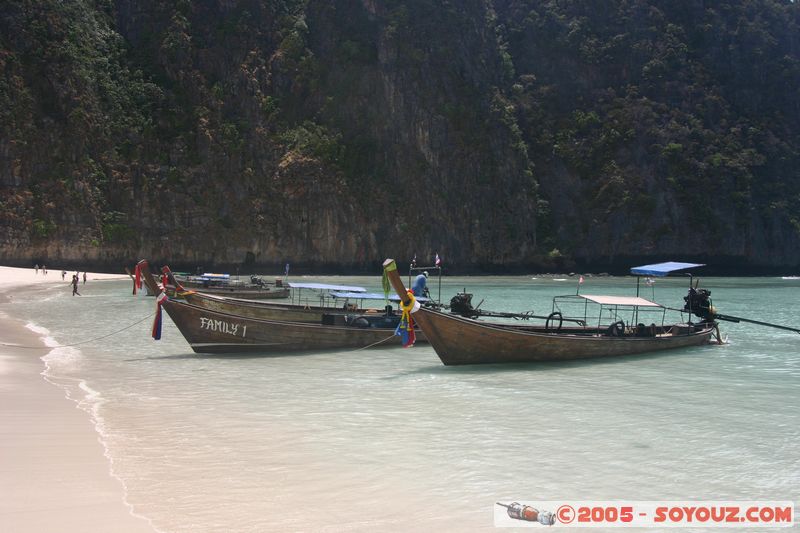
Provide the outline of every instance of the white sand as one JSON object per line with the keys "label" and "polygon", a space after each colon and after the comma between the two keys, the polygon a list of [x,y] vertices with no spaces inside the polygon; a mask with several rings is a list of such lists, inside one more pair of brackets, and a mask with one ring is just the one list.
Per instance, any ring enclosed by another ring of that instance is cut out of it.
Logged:
{"label": "white sand", "polygon": [[[75,402],[66,398],[62,390],[43,378],[44,362],[40,359],[48,352],[37,335],[25,328],[23,323],[7,314],[10,307],[6,302],[13,298],[13,289],[33,284],[64,284],[66,291],[74,271],[68,271],[65,280],[61,280],[61,269],[35,274],[34,269],[0,267],[0,530],[6,533],[47,532],[81,533],[92,532],[152,533],[155,529],[144,519],[133,515],[124,500],[124,488],[120,480],[111,476],[109,462],[88,414],[78,408]],[[88,273],[87,282],[103,279],[127,279],[128,275]],[[42,346],[35,349],[21,347]],[[79,276],[83,285],[82,271]]]}
{"label": "white sand", "polygon": [[[48,271],[46,275],[43,272],[40,267],[38,275],[33,268],[21,268],[0,266],[0,288],[6,288],[10,286],[17,286],[48,283],[60,283],[69,284],[73,274],[77,271],[71,270],[66,270],[66,275],[62,282],[61,275],[62,269],[53,270],[48,267]],[[92,280],[125,279],[130,279],[127,274],[118,274],[96,273],[89,272],[87,275],[87,283]],[[83,271],[78,272],[82,285],[83,279]]]}

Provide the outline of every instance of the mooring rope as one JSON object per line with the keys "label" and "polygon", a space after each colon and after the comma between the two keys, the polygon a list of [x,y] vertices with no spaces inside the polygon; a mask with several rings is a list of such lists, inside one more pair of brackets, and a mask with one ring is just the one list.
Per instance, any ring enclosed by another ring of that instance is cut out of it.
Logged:
{"label": "mooring rope", "polygon": [[[50,349],[57,348],[72,347],[97,341],[107,338],[122,332],[131,328],[154,316],[156,313],[152,313],[123,328],[120,329],[106,335],[78,342],[67,344],[63,344],[52,346],[30,346],[0,342],[0,346],[28,349]],[[397,335],[393,334],[386,338],[366,346],[354,349],[353,351],[358,351],[370,348],[376,346],[396,337]]]}
{"label": "mooring rope", "polygon": [[359,348],[352,350],[354,351],[358,351],[370,348],[393,338],[397,336],[393,333],[392,335],[384,339],[369,345]]}
{"label": "mooring rope", "polygon": [[95,338],[74,343],[57,345],[55,346],[30,346],[8,343],[0,343],[0,346],[4,346],[17,348],[34,349],[46,349],[70,347],[76,346],[105,339],[122,332],[135,326],[148,319],[153,317],[156,313],[151,313],[151,314],[123,328],[103,336]]}

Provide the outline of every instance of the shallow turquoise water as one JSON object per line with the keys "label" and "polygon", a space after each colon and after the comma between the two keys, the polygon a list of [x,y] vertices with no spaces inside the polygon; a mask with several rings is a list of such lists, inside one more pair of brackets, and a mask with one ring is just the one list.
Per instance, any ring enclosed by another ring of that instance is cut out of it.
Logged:
{"label": "shallow turquoise water", "polygon": [[[128,282],[88,282],[78,298],[62,287],[15,295],[9,311],[48,331],[51,343],[80,345],[55,349],[46,357],[47,375],[92,414],[112,462],[114,474],[125,483],[128,501],[161,531],[481,531],[493,528],[493,502],[508,500],[800,500],[800,334],[744,324],[722,324],[730,343],[645,356],[573,363],[444,367],[429,346],[268,357],[196,355],[165,315],[162,342],[149,338],[155,299],[131,296]],[[800,281],[771,278],[703,278],[720,312],[800,327]],[[466,286],[482,309],[550,312],[552,296],[576,293],[576,279],[521,276],[444,279],[445,300]],[[585,293],[634,295],[635,278],[588,278],[580,290]],[[679,308],[688,283],[685,278],[657,280],[654,299]],[[314,277],[314,281],[356,284],[379,290],[379,277]],[[642,296],[653,297],[653,289],[642,286]]]}

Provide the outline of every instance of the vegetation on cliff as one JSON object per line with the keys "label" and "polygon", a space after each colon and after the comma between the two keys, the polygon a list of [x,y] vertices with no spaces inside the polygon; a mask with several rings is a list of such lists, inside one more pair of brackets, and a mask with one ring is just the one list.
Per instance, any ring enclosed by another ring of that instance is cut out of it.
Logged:
{"label": "vegetation on cliff", "polygon": [[182,264],[275,265],[285,262],[364,267],[383,258],[442,255],[451,265],[569,267],[575,262],[607,266],[635,257],[728,258],[743,266],[789,266],[800,262],[800,31],[800,9],[794,2],[771,0],[725,2],[634,0],[579,1],[481,0],[402,0],[398,2],[295,0],[188,1],[144,0],[8,0],[0,11],[0,245],[4,257],[26,263],[46,259],[119,265],[140,256]]}

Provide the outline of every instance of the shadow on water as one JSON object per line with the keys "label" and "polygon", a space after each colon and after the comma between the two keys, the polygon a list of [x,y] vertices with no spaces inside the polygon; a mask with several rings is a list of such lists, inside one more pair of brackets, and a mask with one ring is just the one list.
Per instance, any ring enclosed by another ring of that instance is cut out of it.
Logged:
{"label": "shadow on water", "polygon": [[[634,361],[642,362],[669,357],[696,356],[709,353],[708,350],[714,349],[718,345],[709,345],[684,349],[670,350],[666,352],[658,352],[565,361],[507,363],[460,365],[447,366],[442,364],[428,364],[380,378],[385,381],[409,376],[435,374],[440,375],[462,375],[497,374],[515,372],[548,372],[623,364],[628,364]],[[191,352],[125,359],[126,362],[170,360],[204,360],[209,361],[228,360],[276,359],[342,353],[338,350],[312,350],[306,351],[275,353],[253,352],[231,353],[197,353]]]}
{"label": "shadow on water", "polygon": [[579,359],[567,361],[506,363],[488,364],[458,365],[449,366],[441,365],[426,366],[401,372],[381,378],[385,380],[397,379],[406,376],[411,376],[423,374],[452,375],[466,375],[510,373],[523,371],[528,372],[549,372],[592,367],[604,367],[622,364],[628,364],[634,361],[642,362],[669,357],[698,356],[697,352],[707,353],[709,349],[713,349],[717,345],[709,345],[686,349],[671,350],[664,352],[658,352],[598,358]]}
{"label": "shadow on water", "polygon": [[183,360],[187,359],[206,360],[239,360],[288,358],[318,355],[323,355],[333,353],[342,353],[338,350],[309,350],[307,351],[300,351],[277,353],[255,352],[225,353],[196,353],[192,352],[127,359],[123,360],[129,362],[155,360]]}
{"label": "shadow on water", "polygon": [[161,360],[179,360],[195,358],[196,354],[190,353],[184,354],[175,354],[156,356],[143,357],[135,358],[123,359],[124,362],[154,361]]}

